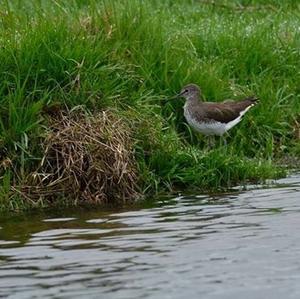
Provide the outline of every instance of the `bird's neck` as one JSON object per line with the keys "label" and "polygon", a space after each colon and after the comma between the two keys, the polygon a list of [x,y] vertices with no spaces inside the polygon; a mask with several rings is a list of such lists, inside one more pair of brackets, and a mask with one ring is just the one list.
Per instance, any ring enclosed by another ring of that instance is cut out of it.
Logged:
{"label": "bird's neck", "polygon": [[194,94],[196,95],[191,95],[187,98],[186,99],[187,104],[192,104],[190,105],[199,104],[203,103],[202,100],[201,96]]}
{"label": "bird's neck", "polygon": [[184,105],[184,111],[188,111],[194,107],[198,107],[202,105],[203,103],[202,101],[198,96],[194,95],[195,96],[190,96],[188,99],[187,97]]}

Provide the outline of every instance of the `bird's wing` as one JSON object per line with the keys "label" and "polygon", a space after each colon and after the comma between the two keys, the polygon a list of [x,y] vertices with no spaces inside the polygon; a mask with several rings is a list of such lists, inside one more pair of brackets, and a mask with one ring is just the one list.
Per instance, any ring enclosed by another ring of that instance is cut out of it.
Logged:
{"label": "bird's wing", "polygon": [[231,101],[220,103],[212,103],[210,102],[206,103],[209,109],[205,109],[205,117],[211,119],[215,119],[215,120],[223,123],[227,123],[239,117],[240,115],[245,113],[246,109],[251,107],[255,105],[256,104],[258,99],[254,98],[246,98],[246,99],[239,101]]}
{"label": "bird's wing", "polygon": [[205,112],[203,116],[208,119],[213,119],[219,122],[223,123],[227,123],[235,119],[240,115],[239,111],[227,103],[219,103],[221,104],[215,103],[207,103],[207,109],[205,109]]}

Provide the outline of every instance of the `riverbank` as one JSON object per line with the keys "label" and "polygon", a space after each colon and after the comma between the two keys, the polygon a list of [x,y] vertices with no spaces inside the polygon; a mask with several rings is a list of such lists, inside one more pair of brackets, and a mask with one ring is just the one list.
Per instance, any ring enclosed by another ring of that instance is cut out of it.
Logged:
{"label": "riverbank", "polygon": [[[286,156],[297,156],[300,152],[299,134],[300,112],[299,98],[300,64],[298,23],[300,8],[294,1],[252,1],[247,5],[242,1],[223,1],[218,4],[195,1],[129,1],[117,1],[56,1],[27,1],[26,3],[7,1],[0,15],[0,117],[0,163],[0,209],[18,210],[34,206],[46,206],[63,198],[62,202],[77,203],[83,200],[94,202],[122,202],[161,192],[196,189],[202,190],[221,189],[241,182],[258,181],[283,175],[284,170],[276,164]],[[226,148],[217,141],[214,149],[208,151],[206,139],[189,128],[184,121],[181,100],[167,100],[185,84],[191,82],[199,84],[207,101],[220,101],[227,98],[238,99],[246,95],[258,95],[261,103],[248,113],[241,123],[230,131]],[[66,129],[55,125],[59,115],[71,115],[70,119],[73,140],[49,143],[50,139]],[[101,143],[93,140],[94,131],[87,129],[89,124],[105,125],[103,114],[110,114],[111,121]],[[82,155],[76,161],[69,155],[69,164],[64,164],[61,153],[66,143],[77,146],[79,140]],[[108,159],[106,148],[115,149],[113,161]],[[95,164],[84,164],[87,156]],[[114,192],[120,183],[125,189]],[[78,132],[78,123],[86,129]],[[125,162],[120,172],[119,161]],[[92,192],[87,198],[87,185]],[[51,143],[54,150],[47,155]],[[103,152],[95,160],[93,154]]]}

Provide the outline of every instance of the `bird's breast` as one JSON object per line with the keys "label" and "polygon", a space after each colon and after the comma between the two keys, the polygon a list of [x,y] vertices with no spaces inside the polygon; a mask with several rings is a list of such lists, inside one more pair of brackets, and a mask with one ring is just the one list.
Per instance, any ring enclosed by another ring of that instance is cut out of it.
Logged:
{"label": "bird's breast", "polygon": [[199,132],[205,135],[218,135],[220,136],[224,134],[227,130],[226,124],[216,121],[204,119],[202,119],[198,117],[191,111],[187,105],[185,105],[184,108],[184,114],[185,118],[189,125]]}

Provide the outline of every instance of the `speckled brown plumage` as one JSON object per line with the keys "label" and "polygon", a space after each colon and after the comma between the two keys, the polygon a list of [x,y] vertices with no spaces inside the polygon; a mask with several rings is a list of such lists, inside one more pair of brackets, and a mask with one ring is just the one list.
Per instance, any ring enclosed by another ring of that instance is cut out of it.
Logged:
{"label": "speckled brown plumage", "polygon": [[219,103],[211,102],[203,102],[201,98],[201,90],[196,84],[189,84],[183,88],[179,96],[185,97],[186,101],[184,108],[184,116],[189,124],[198,131],[206,135],[222,135],[238,123],[240,122],[244,114],[253,106],[257,103],[258,99],[254,97],[249,97],[239,101],[227,101]]}

